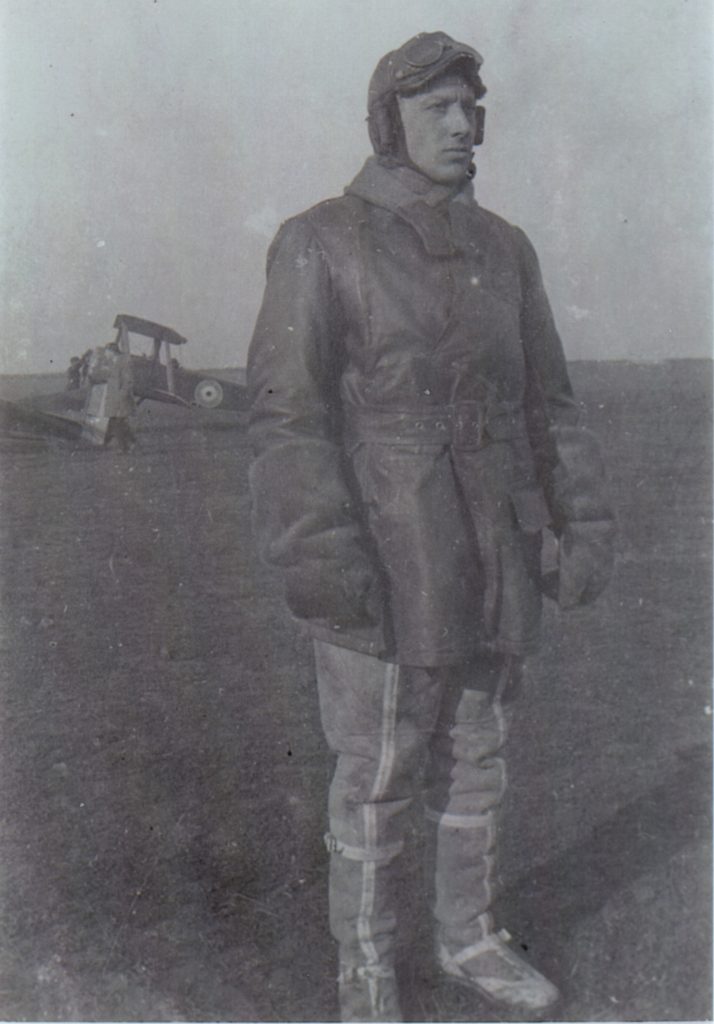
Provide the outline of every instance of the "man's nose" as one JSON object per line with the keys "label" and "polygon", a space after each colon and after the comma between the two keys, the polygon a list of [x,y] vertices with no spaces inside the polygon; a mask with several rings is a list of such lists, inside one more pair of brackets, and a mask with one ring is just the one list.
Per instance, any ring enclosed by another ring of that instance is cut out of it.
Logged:
{"label": "man's nose", "polygon": [[447,122],[450,133],[455,136],[467,136],[474,130],[470,119],[461,104],[453,103],[449,110]]}

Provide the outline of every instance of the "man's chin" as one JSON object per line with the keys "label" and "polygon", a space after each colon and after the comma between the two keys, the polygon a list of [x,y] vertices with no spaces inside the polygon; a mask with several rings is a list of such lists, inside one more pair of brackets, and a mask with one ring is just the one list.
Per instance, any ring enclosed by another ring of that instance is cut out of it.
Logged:
{"label": "man's chin", "polygon": [[434,183],[447,187],[454,187],[464,183],[469,179],[468,170],[470,159],[470,154],[468,161],[447,161],[437,166],[426,167],[415,163],[408,158],[403,160],[404,164],[411,167]]}
{"label": "man's chin", "polygon": [[442,164],[433,168],[430,176],[432,180],[440,184],[450,186],[462,183],[467,179],[468,173],[468,167],[471,159],[470,154],[465,158],[463,157],[445,160]]}
{"label": "man's chin", "polygon": [[450,170],[450,171],[431,176],[431,180],[438,184],[446,186],[454,186],[462,184],[468,179],[467,167]]}

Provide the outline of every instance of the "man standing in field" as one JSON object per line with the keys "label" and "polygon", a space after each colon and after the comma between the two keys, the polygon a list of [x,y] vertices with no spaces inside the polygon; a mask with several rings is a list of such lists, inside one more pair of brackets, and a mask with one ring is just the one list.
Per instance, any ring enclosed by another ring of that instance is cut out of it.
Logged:
{"label": "man standing in field", "polygon": [[104,440],[105,447],[115,438],[122,452],[128,452],[135,446],[136,440],[129,423],[135,408],[133,389],[133,378],[129,353],[121,348],[118,342],[112,342],[106,346],[107,357],[111,360],[106,393],[106,414],[109,420]]}
{"label": "man standing in field", "polygon": [[[472,152],[483,130],[481,55],[437,31],[418,35],[380,60],[368,87],[369,133],[375,152],[342,196],[320,204],[283,225],[269,252],[267,285],[248,360],[254,463],[251,476],[257,534],[267,561],[283,569],[288,607],[314,637],[322,722],[337,763],[329,797],[330,921],[339,949],[339,996],[343,1021],[401,1021],[394,965],[399,927],[395,891],[400,869],[406,811],[420,785],[435,859],[436,954],[443,970],[512,1016],[540,1017],[559,999],[557,989],[507,944],[490,916],[497,815],[506,780],[502,749],[525,656],[538,647],[542,591],[548,588],[564,607],[592,601],[606,583],[611,567],[613,526],[595,440],[582,429],[534,250],[522,232],[474,202]],[[554,580],[540,575],[541,531],[547,526],[559,537],[559,572]]]}
{"label": "man standing in field", "polygon": [[107,447],[114,438],[123,452],[129,452],[137,443],[129,422],[135,410],[131,361],[127,343],[122,337],[120,331],[120,339],[94,350],[88,364],[88,377],[91,387],[85,403],[84,412],[85,427],[91,440]]}

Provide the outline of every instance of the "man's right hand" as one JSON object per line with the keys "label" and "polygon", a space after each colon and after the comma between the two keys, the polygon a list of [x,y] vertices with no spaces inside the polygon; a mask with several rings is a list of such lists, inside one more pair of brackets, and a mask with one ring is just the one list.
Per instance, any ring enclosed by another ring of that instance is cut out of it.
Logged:
{"label": "man's right hand", "polygon": [[285,587],[286,601],[291,611],[298,619],[311,621],[320,620],[341,628],[365,628],[376,625],[381,621],[382,605],[381,589],[374,573],[369,569],[357,566],[338,569],[332,564],[326,561],[288,570],[285,577]]}

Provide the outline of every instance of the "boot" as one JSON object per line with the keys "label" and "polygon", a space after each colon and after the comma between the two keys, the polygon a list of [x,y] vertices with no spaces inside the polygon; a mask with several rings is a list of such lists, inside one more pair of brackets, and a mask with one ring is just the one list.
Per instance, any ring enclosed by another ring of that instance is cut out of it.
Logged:
{"label": "boot", "polygon": [[431,670],[393,664],[353,651],[318,642],[314,643],[322,722],[329,745],[338,756],[329,796],[330,832],[325,840],[330,856],[329,906],[331,931],[339,946],[339,995],[342,1021],[402,1021],[394,969],[397,941],[398,897],[406,819],[441,699],[441,681]]}
{"label": "boot", "polygon": [[442,969],[448,977],[478,993],[503,1015],[515,1020],[541,1020],[548,1016],[560,999],[559,990],[508,945],[509,935],[505,930],[496,933],[489,929],[482,939],[467,947],[455,949],[440,940],[437,946],[437,959]]}
{"label": "boot", "polygon": [[338,978],[338,990],[341,1022],[401,1022],[402,1018],[397,983],[394,969],[383,965],[362,966],[341,962]]}
{"label": "boot", "polygon": [[344,847],[329,833],[325,840],[331,853],[329,898],[331,930],[339,945],[338,991],[341,1022],[402,1021],[394,963],[396,920],[394,909],[394,885],[399,856],[389,851],[380,851],[376,855],[364,850]]}
{"label": "boot", "polygon": [[500,753],[506,737],[508,716],[499,698],[485,691],[465,690],[450,710],[447,706],[432,744],[431,782],[426,814],[436,830],[432,837],[435,859],[434,882],[434,912],[438,925],[437,960],[448,977],[468,986],[510,1018],[537,1019],[548,1013],[560,998],[557,989],[508,946],[504,931],[496,934],[489,909],[493,901],[493,884],[496,855],[498,810],[506,788],[506,767]]}
{"label": "boot", "polygon": [[492,812],[460,820],[452,818],[449,825],[443,819],[438,828],[435,914],[439,922],[437,945],[437,960],[448,977],[472,989],[512,1020],[542,1019],[560,999],[559,990],[507,944],[509,937],[506,931],[495,932],[491,915],[488,910],[492,900],[492,871],[495,860],[496,814]]}

